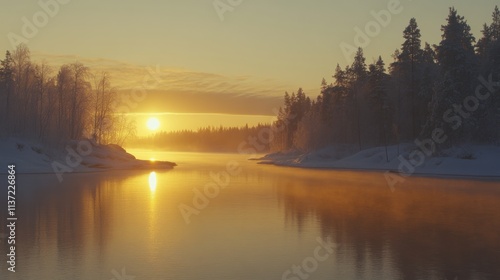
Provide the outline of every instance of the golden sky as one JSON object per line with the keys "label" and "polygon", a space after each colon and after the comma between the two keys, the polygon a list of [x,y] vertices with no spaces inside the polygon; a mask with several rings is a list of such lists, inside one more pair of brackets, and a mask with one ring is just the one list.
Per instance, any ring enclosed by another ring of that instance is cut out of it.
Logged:
{"label": "golden sky", "polygon": [[[154,83],[150,80],[146,96],[130,110],[136,113],[185,113],[182,118],[189,118],[187,114],[207,113],[203,126],[211,116],[227,116],[226,120],[211,117],[214,125],[229,124],[233,114],[265,116],[272,115],[285,91],[293,92],[302,86],[309,95],[317,96],[322,77],[329,81],[337,63],[344,66],[350,63],[350,57],[343,52],[341,46],[355,46],[356,31],[378,22],[379,30],[369,36],[364,48],[368,64],[381,54],[387,64],[391,62],[391,54],[403,43],[402,32],[412,16],[416,18],[422,32],[422,41],[438,44],[441,36],[440,26],[445,24],[449,6],[454,6],[468,21],[475,36],[479,38],[482,24],[490,21],[490,16],[497,1],[491,0],[466,1],[396,0],[319,0],[315,1],[293,0],[243,0],[239,1],[217,0],[126,1],[122,0],[50,0],[22,1],[2,1],[0,12],[1,23],[0,28],[0,52],[13,48],[12,38],[22,39],[32,51],[34,60],[46,60],[55,67],[64,63],[79,61],[96,71],[108,71],[120,93],[127,95],[135,88],[142,87],[150,69],[157,73]],[[390,11],[390,18],[384,23],[375,18],[385,11]],[[254,123],[259,117],[248,117],[249,123]],[[190,122],[191,128],[203,125]]]}

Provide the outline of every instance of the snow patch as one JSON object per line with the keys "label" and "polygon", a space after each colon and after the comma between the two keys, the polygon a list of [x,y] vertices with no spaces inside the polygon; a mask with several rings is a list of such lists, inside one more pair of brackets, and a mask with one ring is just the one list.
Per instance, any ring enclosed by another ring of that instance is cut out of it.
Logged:
{"label": "snow patch", "polygon": [[[284,153],[276,153],[267,155],[260,159],[260,164],[270,164],[295,167],[311,168],[349,169],[401,172],[404,168],[401,160],[398,156],[398,152],[405,160],[409,160],[410,154],[417,149],[414,144],[401,144],[388,147],[388,158],[387,160],[385,147],[378,147],[362,150],[358,152],[352,152],[353,147],[328,147],[316,151],[305,153],[300,153],[296,151]],[[412,175],[441,176],[463,176],[496,178],[500,179],[500,146],[490,145],[465,145],[467,146],[455,147],[441,151],[440,153],[431,157],[426,157],[422,164],[416,166]]]}
{"label": "snow patch", "polygon": [[[7,173],[7,165],[15,164],[17,173],[54,173],[53,163],[56,162],[69,168],[74,172],[95,172],[109,170],[140,169],[170,169],[177,165],[173,162],[141,160],[137,159],[120,146],[111,144],[109,145],[100,145],[90,140],[84,140],[80,141],[72,140],[62,147],[51,147],[31,140],[12,138],[0,139],[0,173]],[[78,151],[79,144],[83,142],[87,143],[87,147],[91,148],[88,155],[81,156],[81,161],[74,158],[70,158],[70,162],[80,162],[75,167],[69,165],[67,161],[69,153],[67,149]]]}

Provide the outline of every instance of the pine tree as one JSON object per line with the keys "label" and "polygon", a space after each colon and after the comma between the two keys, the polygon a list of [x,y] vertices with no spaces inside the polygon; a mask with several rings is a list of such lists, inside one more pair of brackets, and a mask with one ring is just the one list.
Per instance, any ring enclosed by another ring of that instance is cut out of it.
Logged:
{"label": "pine tree", "polygon": [[[496,6],[492,15],[492,22],[490,25],[484,24],[482,32],[483,36],[478,42],[476,49],[481,62],[481,74],[485,77],[492,77],[494,80],[500,78],[500,11],[497,6]],[[476,140],[484,142],[494,142],[495,140],[500,138],[500,132],[492,127],[498,127],[500,124],[500,111],[497,109],[500,108],[500,96],[497,91],[491,95],[486,101],[485,99],[484,109],[477,113],[477,130],[474,134]]]}
{"label": "pine tree", "polygon": [[303,88],[298,89],[297,94],[293,92],[290,96],[286,91],[284,97],[284,107],[280,109],[277,120],[274,124],[274,126],[279,128],[279,132],[276,138],[277,141],[282,142],[279,144],[273,144],[274,149],[279,145],[281,150],[287,150],[293,148],[293,143],[294,135],[297,130],[298,124],[307,112],[310,110],[311,102],[302,89]]}
{"label": "pine tree", "polygon": [[434,50],[429,43],[427,43],[426,41],[425,46],[422,52],[422,60],[421,58],[422,63],[433,64],[435,63],[436,58],[436,54]]}
{"label": "pine tree", "polygon": [[[357,143],[358,149],[362,148],[362,136],[378,133],[378,141],[366,141],[367,145],[384,143],[387,147],[390,135],[396,135],[398,143],[403,139],[412,141],[417,137],[430,137],[435,128],[443,128],[448,140],[445,145],[452,145],[458,141],[483,140],[500,140],[500,131],[496,129],[500,124],[500,95],[495,93],[487,101],[483,101],[472,115],[457,110],[476,89],[479,70],[488,77],[492,74],[494,83],[500,73],[500,11],[496,5],[492,18],[492,23],[484,25],[481,38],[477,45],[466,20],[452,7],[449,11],[446,24],[441,27],[442,39],[440,43],[432,46],[428,43],[422,48],[421,34],[416,20],[412,18],[403,33],[404,41],[400,49],[396,50],[393,55],[394,61],[390,66],[390,75],[385,74],[385,66],[381,57],[367,68],[362,48],[358,48],[353,63],[343,69],[338,64],[333,75],[334,83],[329,85],[323,78],[319,97],[312,103],[299,88],[298,94],[285,95],[285,105],[279,114],[278,120],[284,120],[286,116],[298,117],[295,121],[287,123],[287,148],[294,146],[303,150],[319,147],[326,144]],[[397,104],[398,114],[397,120],[393,120],[392,103]],[[462,121],[456,121],[459,113]],[[406,126],[408,131],[401,132]]]}
{"label": "pine tree", "polygon": [[474,65],[474,47],[475,39],[471,32],[471,29],[464,17],[458,15],[457,10],[453,8],[450,8],[450,13],[447,20],[447,25],[442,26],[442,40],[436,49],[437,52],[436,57],[444,73],[445,72],[449,72],[458,80],[462,78],[470,78],[471,71],[470,67]]}
{"label": "pine tree", "polygon": [[492,17],[492,23],[490,26],[491,35],[493,40],[497,41],[500,40],[500,11],[497,5],[495,8]]}
{"label": "pine tree", "polygon": [[5,59],[0,61],[0,95],[5,106],[3,110],[4,111],[4,115],[1,121],[0,126],[4,132],[8,134],[10,131],[10,127],[9,125],[10,121],[12,92],[13,88],[14,76],[13,62],[12,57],[9,51],[6,51]]}
{"label": "pine tree", "polygon": [[487,24],[483,24],[483,28],[481,31],[483,36],[478,42],[476,46],[477,53],[482,60],[483,63],[487,60],[488,56],[488,50],[491,45],[493,39],[491,33],[490,28]]}
{"label": "pine tree", "polygon": [[362,48],[358,48],[358,50],[355,56],[354,61],[349,69],[348,76],[350,89],[352,93],[354,106],[354,112],[356,123],[355,125],[356,129],[358,148],[360,151],[362,147],[361,140],[361,131],[359,101],[359,96],[361,92],[367,76],[367,69],[365,61],[366,61]]}
{"label": "pine tree", "polygon": [[321,120],[328,126],[332,125],[333,111],[332,96],[333,94],[332,87],[326,83],[326,79],[325,81],[324,77],[321,83],[321,90],[319,98],[320,108],[320,112]]}
{"label": "pine tree", "polygon": [[362,48],[358,48],[358,50],[355,55],[354,60],[350,68],[350,72],[348,73],[351,83],[362,82],[363,82],[367,75],[367,71],[366,60],[364,56],[364,53]]}
{"label": "pine tree", "polygon": [[418,89],[416,107],[417,105],[417,123],[419,123],[419,127],[418,136],[421,136],[422,133],[430,114],[429,107],[429,103],[431,102],[435,87],[436,79],[439,73],[439,68],[435,61],[436,54],[432,47],[426,42],[422,55],[421,68]]}
{"label": "pine tree", "polygon": [[405,40],[402,46],[401,52],[398,57],[400,62],[403,63],[414,64],[418,62],[422,53],[421,44],[421,33],[415,18],[412,18],[407,26],[403,32],[403,36]]}
{"label": "pine tree", "polygon": [[454,8],[450,8],[450,12],[445,25],[440,29],[443,31],[442,40],[436,48],[436,57],[441,70],[441,77],[432,99],[432,110],[430,124],[426,129],[426,133],[429,134],[433,128],[438,127],[446,128],[446,132],[450,139],[447,145],[453,145],[453,142],[465,140],[465,137],[471,134],[470,128],[474,126],[472,118],[464,118],[460,124],[460,131],[455,124],[451,126],[449,122],[445,124],[444,119],[445,113],[456,104],[462,104],[465,97],[474,91],[474,83],[476,75],[476,64],[473,44],[475,40],[464,17],[460,16]]}
{"label": "pine tree", "polygon": [[388,162],[388,153],[387,149],[388,143],[388,134],[389,108],[389,104],[387,96],[386,87],[385,83],[386,83],[387,76],[385,73],[385,64],[380,56],[379,57],[376,63],[369,66],[369,75],[368,73],[370,90],[369,92],[370,102],[375,113],[376,119],[379,129],[379,139],[377,145],[384,144],[386,151],[386,158]]}
{"label": "pine tree", "polygon": [[419,91],[418,87],[419,83],[416,79],[417,73],[416,73],[422,58],[421,39],[420,29],[419,29],[415,18],[412,18],[403,33],[403,36],[405,40],[402,46],[401,53],[398,58],[399,63],[404,77],[408,77],[410,104],[410,108],[412,132],[412,138],[415,138],[419,132],[419,125],[417,113],[416,95]]}
{"label": "pine tree", "polygon": [[481,60],[482,66],[482,70],[483,74],[500,73],[500,11],[497,5],[492,15],[492,21],[491,25],[483,24],[482,37],[477,43],[476,48],[478,55]]}

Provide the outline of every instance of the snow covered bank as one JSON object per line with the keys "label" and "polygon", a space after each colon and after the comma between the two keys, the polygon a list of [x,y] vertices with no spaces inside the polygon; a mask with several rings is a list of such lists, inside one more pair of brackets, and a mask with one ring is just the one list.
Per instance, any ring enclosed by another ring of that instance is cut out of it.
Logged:
{"label": "snow covered bank", "polygon": [[95,172],[108,170],[143,169],[170,169],[177,165],[171,162],[161,161],[138,160],[118,145],[99,145],[90,140],[75,141],[71,141],[66,145],[62,147],[51,147],[32,141],[13,138],[0,139],[0,173],[7,173],[7,165],[16,164],[16,172],[21,173],[50,173],[89,172]]}
{"label": "snow covered bank", "polygon": [[345,148],[330,147],[308,153],[302,154],[295,152],[269,154],[260,159],[260,164],[271,164],[284,166],[311,168],[351,169],[358,170],[387,171],[409,175],[485,177],[496,179],[500,179],[500,146],[490,146],[472,145],[452,148],[441,152],[437,155],[427,156],[424,151],[411,144],[405,144],[399,146],[400,156],[398,156],[398,146],[392,146],[388,147],[389,162],[387,160],[385,147],[370,148],[356,153],[351,153]]}

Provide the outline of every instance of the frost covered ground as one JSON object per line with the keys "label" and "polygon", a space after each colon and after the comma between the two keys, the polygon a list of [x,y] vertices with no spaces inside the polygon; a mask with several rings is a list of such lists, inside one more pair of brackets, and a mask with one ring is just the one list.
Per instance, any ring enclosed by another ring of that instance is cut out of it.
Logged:
{"label": "frost covered ground", "polygon": [[399,157],[397,145],[388,147],[389,162],[387,160],[385,147],[372,148],[353,153],[352,148],[344,147],[330,147],[307,153],[301,153],[294,151],[270,154],[259,159],[261,164],[271,164],[283,166],[310,168],[351,169],[357,170],[388,171],[408,175],[467,177],[482,177],[500,179],[500,146],[494,146],[470,145],[448,149],[433,155],[411,144],[399,145]]}
{"label": "frost covered ground", "polygon": [[7,165],[15,164],[17,173],[57,173],[80,172],[96,172],[110,170],[143,169],[170,169],[177,165],[175,163],[160,161],[139,160],[117,145],[99,145],[90,140],[71,141],[61,147],[53,147],[33,141],[11,138],[6,139],[0,139],[0,173],[7,173]]}

